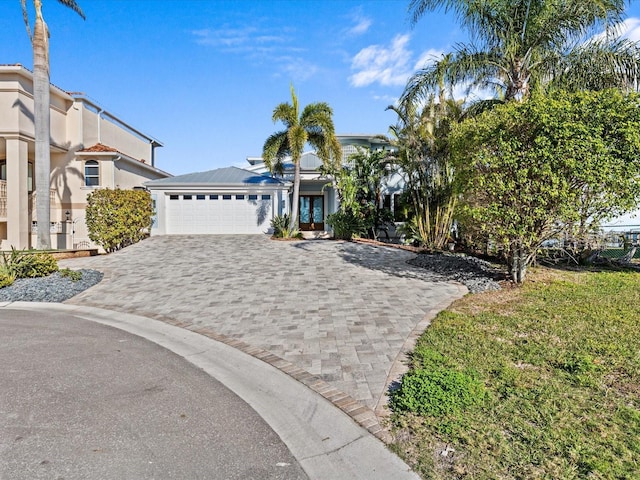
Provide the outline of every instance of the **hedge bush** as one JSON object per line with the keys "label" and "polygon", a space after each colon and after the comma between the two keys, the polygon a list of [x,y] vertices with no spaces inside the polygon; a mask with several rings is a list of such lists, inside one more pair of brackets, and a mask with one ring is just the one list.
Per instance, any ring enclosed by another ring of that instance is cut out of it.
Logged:
{"label": "hedge bush", "polygon": [[86,210],[86,222],[89,233],[89,238],[109,253],[123,248],[148,237],[153,220],[153,206],[149,192],[142,190],[99,189],[93,192],[87,198],[88,202]]}

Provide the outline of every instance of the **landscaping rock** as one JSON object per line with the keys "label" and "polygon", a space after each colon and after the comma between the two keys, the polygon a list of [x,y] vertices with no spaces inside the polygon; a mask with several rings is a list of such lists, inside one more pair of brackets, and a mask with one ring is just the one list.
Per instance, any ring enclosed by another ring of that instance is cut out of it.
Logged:
{"label": "landscaping rock", "polygon": [[100,271],[85,269],[81,269],[82,278],[75,282],[57,272],[46,277],[17,279],[12,286],[5,287],[0,289],[0,301],[62,302],[100,282],[104,276]]}
{"label": "landscaping rock", "polygon": [[491,291],[500,290],[500,285],[497,280],[503,280],[505,276],[504,272],[498,267],[484,260],[474,257],[464,255],[443,253],[429,254],[422,253],[416,256],[416,258],[408,261],[409,264],[426,269],[433,274],[432,279],[445,281],[450,280],[455,280],[465,285],[471,293],[479,293],[485,291]]}

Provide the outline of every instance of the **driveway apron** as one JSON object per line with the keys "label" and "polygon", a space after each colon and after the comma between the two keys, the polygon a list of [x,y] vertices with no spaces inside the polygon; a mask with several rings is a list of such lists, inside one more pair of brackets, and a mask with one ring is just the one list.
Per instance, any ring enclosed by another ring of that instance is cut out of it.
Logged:
{"label": "driveway apron", "polygon": [[408,340],[427,325],[425,321],[437,310],[463,295],[466,290],[458,284],[428,281],[420,269],[405,263],[416,254],[402,250],[341,241],[275,241],[266,236],[202,236],[163,236],[153,237],[111,255],[63,260],[61,267],[95,269],[105,273],[104,281],[66,302],[93,306],[204,327],[224,336],[267,351],[316,376],[370,408],[375,409],[383,398],[392,367],[403,359],[401,354]]}

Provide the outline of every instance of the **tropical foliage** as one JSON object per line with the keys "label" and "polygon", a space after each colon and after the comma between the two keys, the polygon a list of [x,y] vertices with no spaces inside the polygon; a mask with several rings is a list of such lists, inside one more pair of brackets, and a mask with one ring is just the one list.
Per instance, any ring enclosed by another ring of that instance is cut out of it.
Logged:
{"label": "tropical foliage", "polygon": [[292,84],[291,89],[292,103],[281,103],[275,107],[272,117],[273,122],[282,122],[286,128],[269,136],[263,145],[263,158],[266,165],[272,174],[282,174],[285,168],[284,163],[288,159],[294,164],[294,174],[293,195],[289,230],[297,230],[298,223],[300,180],[300,161],[304,148],[307,143],[314,147],[318,156],[327,167],[332,168],[331,163],[339,163],[342,159],[342,152],[341,147],[336,137],[332,116],[333,112],[330,106],[324,102],[313,103],[308,105],[300,112],[300,106]]}
{"label": "tropical foliage", "polygon": [[574,225],[584,233],[607,217],[621,214],[635,207],[640,199],[640,97],[636,94],[623,95],[619,90],[606,90],[598,92],[567,93],[559,91],[551,95],[533,95],[524,103],[514,102],[499,106],[459,125],[453,132],[452,141],[459,171],[465,180],[466,216],[492,238],[503,251],[515,282],[520,283],[524,280],[527,268],[541,243],[569,225]]}
{"label": "tropical foliage", "polygon": [[[50,225],[50,219],[50,102],[49,31],[42,12],[43,0],[32,0],[35,12],[35,20],[32,34],[30,26],[27,5],[27,0],[21,0],[23,16],[28,34],[33,48],[33,68],[35,143],[36,211],[38,225]],[[50,234],[47,228],[38,228],[37,245],[39,249],[51,249],[51,244]],[[84,19],[85,15],[75,0],[58,0],[58,2],[76,12]]]}
{"label": "tropical foliage", "polygon": [[86,212],[86,221],[90,239],[102,247],[109,253],[123,248],[147,237],[152,225],[154,212],[151,197],[148,191],[141,190],[100,189],[88,194]]}
{"label": "tropical foliage", "polygon": [[391,154],[388,150],[371,150],[358,148],[358,152],[350,156],[346,164],[330,172],[334,179],[334,183],[340,202],[340,209],[343,215],[334,216],[331,224],[335,231],[336,225],[349,225],[353,227],[352,234],[367,232],[371,238],[377,239],[378,231],[384,228],[386,224],[393,221],[393,213],[388,209],[383,208],[382,195],[383,183],[392,173]]}
{"label": "tropical foliage", "polygon": [[424,107],[420,108],[417,102],[387,107],[398,114],[398,121],[391,131],[399,150],[396,162],[404,178],[406,191],[413,208],[411,219],[417,230],[415,237],[428,248],[443,249],[451,234],[454,211],[460,193],[459,178],[452,161],[448,138],[451,127],[463,119],[463,110],[462,103],[446,97],[444,89],[441,85],[438,100],[432,95]]}
{"label": "tropical foliage", "polygon": [[2,252],[1,257],[2,261],[1,270],[3,273],[4,281],[0,281],[5,286],[10,285],[17,278],[34,278],[47,276],[58,270],[57,260],[51,254],[43,252],[36,252],[12,248],[10,253]]}
{"label": "tropical foliage", "polygon": [[[507,101],[524,99],[534,90],[547,87],[571,89],[600,89],[618,87],[624,90],[634,90],[638,88],[640,49],[635,42],[619,38],[616,34],[616,28],[624,17],[625,0],[576,0],[556,1],[534,0],[411,0],[409,7],[413,22],[417,22],[426,12],[442,9],[453,12],[469,35],[471,41],[456,46],[454,51],[427,65],[412,76],[404,93],[403,103],[427,97],[443,82],[448,85],[478,87],[493,93],[495,99]],[[605,34],[595,35],[604,29]]]}

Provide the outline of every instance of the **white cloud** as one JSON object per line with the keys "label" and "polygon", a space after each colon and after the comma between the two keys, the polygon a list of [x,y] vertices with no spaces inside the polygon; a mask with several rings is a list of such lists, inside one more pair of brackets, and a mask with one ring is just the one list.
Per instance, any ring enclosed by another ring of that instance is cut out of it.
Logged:
{"label": "white cloud", "polygon": [[277,50],[275,49],[290,51],[298,48],[291,46],[291,39],[286,36],[280,35],[265,31],[262,31],[255,27],[246,27],[240,28],[224,27],[217,29],[208,29],[194,30],[190,33],[195,37],[195,42],[201,45],[215,48],[224,53],[252,53],[258,51],[264,52]]}
{"label": "white cloud", "polygon": [[434,63],[442,58],[445,53],[443,50],[428,49],[428,50],[422,53],[414,64],[414,70],[418,70],[424,68],[430,64]]}
{"label": "white cloud", "polygon": [[317,73],[319,69],[316,65],[299,57],[284,56],[276,59],[280,67],[279,70],[281,75],[284,74],[285,76],[293,81],[303,81],[309,79]]}
{"label": "white cloud", "polygon": [[620,28],[620,32],[623,37],[627,38],[632,41],[636,42],[640,41],[640,19],[638,18],[632,17],[625,20],[622,24]]}
{"label": "white cloud", "polygon": [[[640,41],[640,19],[636,17],[631,17],[626,19],[615,27],[612,32],[616,37],[619,36],[635,42]],[[604,41],[607,37],[607,32],[604,31],[591,37],[586,41]]]}
{"label": "white cloud", "polygon": [[307,50],[295,44],[294,39],[286,35],[282,35],[254,27],[234,28],[226,26],[215,30],[209,29],[195,30],[191,32],[195,39],[196,43],[207,47],[211,47],[225,54],[238,54],[243,56],[251,63],[255,65],[268,65],[272,67],[275,76],[283,76],[295,81],[308,79],[318,72],[318,67],[301,56]]}
{"label": "white cloud", "polygon": [[373,99],[376,101],[384,102],[389,105],[395,105],[398,100],[398,96],[384,95],[373,95]]}
{"label": "white cloud", "polygon": [[352,60],[351,69],[356,72],[348,78],[354,87],[361,87],[376,83],[385,86],[395,86],[404,85],[412,72],[409,66],[412,54],[407,48],[410,36],[407,34],[395,36],[389,46],[371,45],[359,51]]}
{"label": "white cloud", "polygon": [[224,50],[229,48],[246,47],[253,42],[253,35],[256,31],[254,27],[236,28],[223,28],[215,30],[206,29],[191,31],[196,38],[196,43],[208,46],[219,47]]}
{"label": "white cloud", "polygon": [[351,11],[346,17],[354,24],[352,26],[347,28],[344,33],[349,36],[358,36],[363,34],[367,32],[373,23],[372,19],[364,14],[362,7],[358,7]]}

